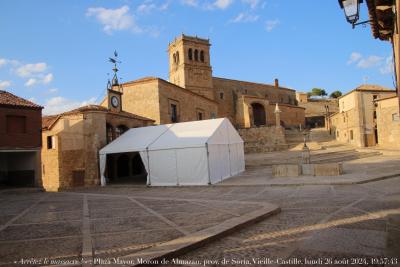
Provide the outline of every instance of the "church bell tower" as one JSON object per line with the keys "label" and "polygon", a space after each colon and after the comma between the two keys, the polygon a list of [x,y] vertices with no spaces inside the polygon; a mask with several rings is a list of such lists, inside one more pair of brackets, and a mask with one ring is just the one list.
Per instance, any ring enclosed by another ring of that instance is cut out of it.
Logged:
{"label": "church bell tower", "polygon": [[212,80],[212,68],[210,62],[210,45],[209,40],[196,37],[188,36],[182,34],[182,35],[169,44],[168,50],[169,56],[169,81],[172,83],[206,97],[210,99],[214,99],[213,85]]}

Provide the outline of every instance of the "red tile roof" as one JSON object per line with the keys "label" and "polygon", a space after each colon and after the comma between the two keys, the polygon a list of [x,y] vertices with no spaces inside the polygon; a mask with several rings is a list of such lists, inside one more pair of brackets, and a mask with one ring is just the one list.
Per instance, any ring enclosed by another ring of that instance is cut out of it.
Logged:
{"label": "red tile roof", "polygon": [[123,111],[119,112],[114,112],[109,110],[105,107],[98,105],[86,105],[57,115],[45,116],[42,119],[42,129],[50,129],[59,118],[70,115],[79,114],[87,112],[103,112],[115,115],[116,115],[147,121],[154,121],[154,120],[127,112]]}
{"label": "red tile roof", "polygon": [[0,90],[0,105],[18,107],[22,107],[36,109],[41,109],[44,108],[32,102],[17,96],[6,91]]}

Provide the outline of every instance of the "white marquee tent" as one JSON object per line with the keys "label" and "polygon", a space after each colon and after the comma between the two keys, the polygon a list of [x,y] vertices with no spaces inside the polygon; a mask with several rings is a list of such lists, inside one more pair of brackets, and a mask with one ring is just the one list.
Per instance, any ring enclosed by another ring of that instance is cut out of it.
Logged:
{"label": "white marquee tent", "polygon": [[135,128],[129,130],[121,136],[100,150],[101,185],[106,185],[105,171],[107,154],[134,152],[139,153],[147,172],[147,184],[156,186],[189,185],[201,185],[214,184],[239,173],[245,170],[244,158],[243,141],[227,118],[215,119],[180,123],[164,125]]}

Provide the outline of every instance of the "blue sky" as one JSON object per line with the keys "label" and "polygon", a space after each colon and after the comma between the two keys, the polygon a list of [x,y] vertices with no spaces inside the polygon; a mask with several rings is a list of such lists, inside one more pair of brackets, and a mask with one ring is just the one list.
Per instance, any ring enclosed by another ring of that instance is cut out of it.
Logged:
{"label": "blue sky", "polygon": [[[272,84],[275,78],[279,78],[281,84],[300,91],[308,91],[315,87],[325,88],[329,93],[335,90],[348,91],[365,82],[393,88],[393,74],[391,68],[392,44],[373,39],[370,28],[360,26],[353,30],[345,20],[336,0],[317,1],[261,0],[115,0],[111,1],[45,0],[30,1],[12,0],[1,0],[0,5],[2,12],[0,19],[0,89],[7,90],[45,106],[44,113],[56,113],[89,103],[99,102],[104,95],[107,77],[112,67],[106,60],[117,49],[121,62],[120,73],[123,82],[146,76],[155,76],[168,79],[168,59],[166,51],[168,43],[181,33],[209,38],[211,43],[211,61],[214,76]],[[367,19],[367,10],[364,3],[361,15],[362,19]]]}

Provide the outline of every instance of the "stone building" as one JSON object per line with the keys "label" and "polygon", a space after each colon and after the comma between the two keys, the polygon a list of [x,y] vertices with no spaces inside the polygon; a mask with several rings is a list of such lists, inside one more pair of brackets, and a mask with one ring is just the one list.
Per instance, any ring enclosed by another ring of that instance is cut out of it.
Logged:
{"label": "stone building", "polygon": [[325,127],[329,130],[329,120],[326,119],[331,115],[338,112],[339,108],[338,107],[338,103],[337,99],[325,98],[308,98],[307,93],[296,92],[296,99],[299,106],[305,108],[305,124],[307,128],[312,128]]}
{"label": "stone building", "polygon": [[[281,118],[281,124],[287,127],[298,127],[304,124],[304,108],[297,106],[296,101],[295,90],[280,86],[278,80],[272,85],[212,77],[212,68],[210,60],[210,45],[209,40],[191,36],[181,35],[168,45],[169,61],[169,81],[153,77],[149,77],[129,82],[123,84],[123,92],[122,103],[123,109],[129,112],[152,119],[159,124],[225,117],[229,118],[234,126],[238,128],[248,128],[256,126],[267,126],[275,124],[275,117],[273,113],[275,106],[278,102],[282,111]],[[100,105],[107,106],[106,99]]]}
{"label": "stone building", "polygon": [[396,91],[376,85],[362,85],[338,98],[339,106],[339,112],[332,115],[330,118],[331,127],[335,134],[337,140],[344,143],[349,143],[359,147],[365,147],[374,146],[379,143],[379,135],[377,127],[377,113],[375,101],[383,98],[395,96],[396,95]]}
{"label": "stone building", "polygon": [[389,149],[400,149],[400,126],[399,109],[399,105],[398,100],[396,96],[391,96],[393,97],[389,97],[376,100],[377,108],[376,106],[377,118],[378,144],[381,147]]}
{"label": "stone building", "polygon": [[41,117],[42,107],[8,92],[0,90],[0,184],[15,186],[36,186],[41,185],[40,165],[41,131]]}
{"label": "stone building", "polygon": [[[58,115],[44,117],[42,123],[42,141],[44,145],[42,151],[42,173],[43,187],[49,191],[56,191],[60,189],[77,186],[96,185],[100,185],[100,179],[98,165],[98,151],[108,143],[122,134],[130,128],[152,125],[154,121],[150,119],[139,116],[126,112],[121,109],[121,99],[122,93],[118,90],[109,89],[107,98],[106,99],[107,107],[96,105],[90,105],[81,107]],[[124,155],[114,155],[107,160],[112,161],[112,164],[107,164],[113,168],[109,170],[110,176],[116,180],[134,176],[132,165],[137,164],[136,159],[127,157]]]}
{"label": "stone building", "polygon": [[[400,37],[399,33],[400,17],[400,0],[367,0],[366,2],[368,7],[369,17],[369,22],[371,26],[371,30],[374,38],[379,39],[383,41],[388,41],[392,43],[393,48],[394,70],[398,101],[400,102]],[[386,119],[390,121],[390,117]]]}

